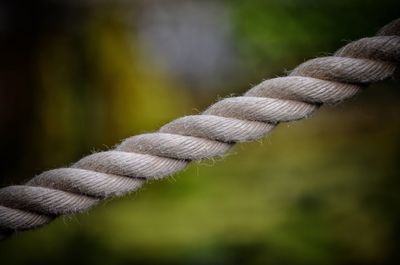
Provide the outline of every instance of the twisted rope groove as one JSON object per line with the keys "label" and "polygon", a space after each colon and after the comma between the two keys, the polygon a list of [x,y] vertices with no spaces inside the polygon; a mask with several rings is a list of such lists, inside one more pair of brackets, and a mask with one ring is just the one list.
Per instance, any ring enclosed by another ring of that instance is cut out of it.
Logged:
{"label": "twisted rope groove", "polygon": [[251,89],[242,96],[227,98],[217,102],[199,115],[181,117],[165,125],[157,132],[139,135],[128,138],[112,150],[92,154],[81,159],[70,167],[49,170],[38,175],[23,185],[8,186],[0,189],[0,235],[16,231],[31,229],[45,225],[58,216],[86,211],[105,199],[125,194],[140,189],[147,180],[164,178],[183,169],[192,161],[212,158],[224,155],[235,143],[250,141],[262,138],[279,123],[293,121],[308,117],[322,104],[334,104],[352,97],[361,91],[365,85],[387,79],[393,76],[400,60],[400,18],[381,28],[375,37],[364,38],[350,43],[341,48],[332,56],[311,59],[298,66],[288,76],[265,80]]}

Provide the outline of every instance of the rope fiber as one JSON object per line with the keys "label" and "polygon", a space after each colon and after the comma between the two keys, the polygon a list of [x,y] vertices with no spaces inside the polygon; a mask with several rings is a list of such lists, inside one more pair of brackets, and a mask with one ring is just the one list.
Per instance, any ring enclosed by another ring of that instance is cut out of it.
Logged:
{"label": "rope fiber", "polygon": [[57,217],[86,211],[105,199],[126,194],[140,189],[146,181],[163,178],[184,169],[192,160],[208,159],[224,155],[236,143],[260,139],[280,123],[308,118],[321,104],[334,104],[352,97],[362,90],[366,85],[394,77],[400,58],[400,18],[383,27],[374,37],[364,38],[350,43],[338,50],[334,55],[312,59],[301,64],[287,76],[266,80],[252,88],[242,96],[222,99],[211,106],[199,115],[181,117],[163,126],[159,131],[130,137],[111,150],[92,154],[84,157],[69,167],[54,169],[39,174],[23,185],[8,186],[0,189],[0,237],[5,237],[13,232],[37,228],[47,224]]}

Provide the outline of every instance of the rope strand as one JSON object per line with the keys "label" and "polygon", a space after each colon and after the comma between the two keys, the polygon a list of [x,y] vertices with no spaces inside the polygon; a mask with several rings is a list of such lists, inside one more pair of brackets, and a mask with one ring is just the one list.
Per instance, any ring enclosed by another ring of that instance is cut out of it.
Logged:
{"label": "rope strand", "polygon": [[305,62],[297,67],[287,76],[267,80],[255,86],[242,96],[223,99],[210,107],[200,114],[179,118],[165,125],[157,132],[139,135],[128,138],[112,150],[92,154],[81,159],[70,167],[50,170],[40,174],[25,184],[5,187],[0,189],[0,238],[4,238],[12,232],[33,229],[47,224],[60,215],[73,214],[86,211],[105,199],[126,194],[140,189],[147,180],[164,178],[181,170],[194,160],[208,159],[224,155],[234,143],[250,141],[263,137],[274,128],[277,124],[307,118],[322,104],[334,104],[352,97],[362,90],[365,85],[387,79],[393,76],[400,60],[400,18],[381,28],[376,37],[364,38],[350,43],[341,48],[332,56],[317,58]]}

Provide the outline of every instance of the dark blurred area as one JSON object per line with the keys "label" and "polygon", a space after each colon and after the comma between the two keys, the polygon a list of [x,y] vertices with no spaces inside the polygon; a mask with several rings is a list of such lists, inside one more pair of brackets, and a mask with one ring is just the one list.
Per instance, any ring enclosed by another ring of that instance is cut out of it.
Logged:
{"label": "dark blurred area", "polygon": [[[73,0],[3,1],[0,5],[0,179],[2,186],[20,183],[45,170],[69,164],[94,151],[106,150],[130,135],[152,131],[176,117],[197,113],[220,97],[242,93],[261,80],[281,75],[307,59],[330,54],[349,41],[374,34],[379,28],[399,16],[400,2],[392,0],[324,0],[251,0],[245,1],[143,0],[139,1]],[[399,171],[400,94],[398,81],[391,80],[370,87],[354,99],[337,106],[325,106],[310,119],[280,126],[263,141],[236,146],[227,158],[191,164],[187,170],[163,181],[152,183],[136,194],[107,202],[86,214],[62,218],[41,230],[20,233],[0,243],[1,264],[304,264],[398,264],[400,248]]]}

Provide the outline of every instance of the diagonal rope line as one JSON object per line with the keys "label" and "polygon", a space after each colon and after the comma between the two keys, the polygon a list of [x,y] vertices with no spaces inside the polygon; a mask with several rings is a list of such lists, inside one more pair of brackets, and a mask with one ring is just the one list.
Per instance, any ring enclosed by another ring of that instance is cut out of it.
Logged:
{"label": "diagonal rope line", "polygon": [[297,67],[287,76],[266,80],[252,88],[242,96],[227,98],[215,103],[199,115],[181,117],[165,125],[157,132],[133,136],[125,140],[114,149],[89,155],[69,167],[50,170],[37,175],[25,184],[5,187],[0,189],[0,239],[13,232],[32,229],[45,225],[58,216],[86,211],[105,199],[126,194],[140,189],[147,180],[158,179],[171,175],[183,169],[192,161],[212,158],[224,155],[235,143],[249,141],[261,138],[273,129],[279,123],[307,118],[323,104],[334,104],[352,97],[362,90],[366,85],[393,77],[400,60],[400,18],[381,28],[376,36],[362,39],[349,43],[340,49],[332,56],[316,58],[305,62]]}

